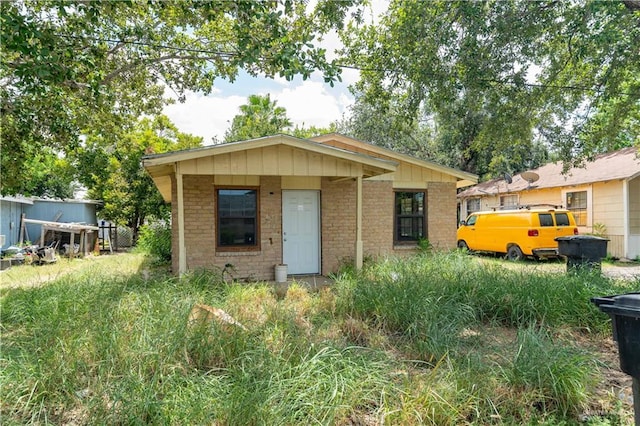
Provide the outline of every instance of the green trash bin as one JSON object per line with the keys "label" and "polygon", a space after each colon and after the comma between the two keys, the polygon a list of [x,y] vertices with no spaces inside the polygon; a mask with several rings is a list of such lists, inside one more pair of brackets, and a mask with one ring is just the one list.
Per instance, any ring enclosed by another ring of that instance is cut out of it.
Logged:
{"label": "green trash bin", "polygon": [[572,236],[560,237],[554,239],[558,242],[558,254],[567,258],[567,272],[574,272],[580,270],[586,270],[590,271],[594,270],[601,271],[601,261],[607,254],[607,249],[608,239],[600,237],[588,235],[576,235]]}

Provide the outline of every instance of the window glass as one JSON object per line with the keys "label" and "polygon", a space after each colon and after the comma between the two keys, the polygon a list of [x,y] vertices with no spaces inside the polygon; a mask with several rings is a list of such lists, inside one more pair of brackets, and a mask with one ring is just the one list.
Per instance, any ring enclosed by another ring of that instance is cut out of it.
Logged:
{"label": "window glass", "polygon": [[217,246],[257,246],[257,190],[241,189],[219,189],[217,192]]}
{"label": "window glass", "polygon": [[556,216],[556,222],[557,226],[569,226],[570,224],[568,217],[568,214],[564,213],[556,213],[555,218]]}
{"label": "window glass", "polygon": [[468,224],[466,225],[475,225],[477,219],[477,215],[473,215],[469,217],[466,223]]}
{"label": "window glass", "polygon": [[468,216],[472,213],[480,210],[481,202],[480,198],[476,198],[474,199],[468,199],[467,202],[467,216]]}
{"label": "window glass", "polygon": [[417,241],[422,238],[426,238],[425,201],[425,192],[395,192],[395,204],[394,221],[395,223],[394,236],[396,242]]}
{"label": "window glass", "polygon": [[548,213],[540,213],[539,216],[540,226],[544,226],[542,227],[549,226],[554,226],[552,214]]}
{"label": "window glass", "polygon": [[510,210],[517,209],[518,207],[518,199],[517,195],[503,195],[505,196],[500,196],[500,206],[502,210]]}
{"label": "window glass", "polygon": [[566,201],[567,209],[571,211],[576,221],[576,224],[580,226],[587,226],[587,191],[579,191],[575,192],[566,192]]}

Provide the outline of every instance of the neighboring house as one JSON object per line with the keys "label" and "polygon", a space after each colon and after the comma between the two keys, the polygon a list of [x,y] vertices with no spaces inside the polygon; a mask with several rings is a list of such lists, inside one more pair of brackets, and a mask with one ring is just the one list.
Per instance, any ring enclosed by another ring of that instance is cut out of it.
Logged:
{"label": "neighboring house", "polygon": [[464,218],[472,211],[516,208],[520,206],[537,205],[561,206],[570,210],[574,213],[581,234],[596,233],[604,233],[609,240],[607,253],[613,257],[633,259],[640,257],[640,151],[635,146],[610,153],[599,155],[592,161],[586,162],[584,168],[572,168],[563,174],[561,163],[552,163],[514,177],[511,183],[501,179],[485,182],[469,188],[458,194],[460,218]]}
{"label": "neighboring house", "polygon": [[419,239],[426,238],[435,248],[455,248],[456,214],[456,188],[477,182],[477,176],[397,153],[337,134],[329,134],[310,139],[279,135],[145,157],[142,162],[167,202],[172,202],[173,270],[180,273],[199,268],[234,266],[236,278],[274,279],[274,266],[287,263],[289,274],[327,274],[337,270],[341,263],[348,261],[360,268],[364,257],[414,252]]}
{"label": "neighboring house", "polygon": [[[4,235],[4,243],[1,248],[4,248],[21,243],[20,238],[25,242],[39,243],[42,227],[42,223],[25,223],[23,228],[22,220],[23,214],[25,219],[40,222],[63,223],[70,223],[97,226],[96,211],[98,201],[67,199],[61,200],[32,197],[28,198],[20,197],[0,197],[0,235]],[[69,234],[60,238],[66,239],[62,243],[69,242]],[[97,232],[89,242],[94,244]]]}
{"label": "neighboring house", "polygon": [[33,204],[33,200],[20,197],[0,197],[0,249],[4,249],[19,243],[20,233],[21,219],[26,207]]}
{"label": "neighboring house", "polygon": [[[30,219],[52,222],[70,223],[97,226],[98,223],[96,213],[97,207],[101,202],[92,200],[62,199],[32,198],[32,204],[24,208],[25,218]],[[26,226],[26,234],[25,239],[35,242],[39,240],[41,231],[41,225],[29,223]],[[98,235],[94,234],[93,240]],[[68,242],[68,235],[65,241]]]}

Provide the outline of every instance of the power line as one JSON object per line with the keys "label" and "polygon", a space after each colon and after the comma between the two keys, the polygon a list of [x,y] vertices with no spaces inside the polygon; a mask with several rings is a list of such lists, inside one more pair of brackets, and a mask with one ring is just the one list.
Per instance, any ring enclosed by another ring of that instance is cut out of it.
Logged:
{"label": "power line", "polygon": [[136,41],[122,40],[106,38],[92,37],[83,37],[70,35],[58,34],[61,38],[76,39],[80,40],[89,39],[94,41],[118,44],[125,44],[171,50],[188,53],[200,53],[204,54],[233,57],[240,55],[236,52],[218,51],[203,49],[197,49],[185,47],[179,47],[167,45]]}
{"label": "power line", "polygon": [[[241,56],[238,52],[190,48],[145,42],[95,37],[83,37],[70,35],[58,34],[61,38],[76,39],[80,40],[87,39],[95,41],[118,44],[125,44],[170,50],[178,52],[206,54],[229,58]],[[534,83],[518,82],[508,81],[497,79],[490,79],[484,78],[478,80],[487,82],[500,84],[548,89],[554,89],[601,93],[606,93],[605,89],[571,85],[561,85]],[[360,71],[387,72],[394,72],[397,70],[390,68],[374,68],[340,63],[336,63],[335,66],[342,69],[351,69]],[[609,92],[615,95],[640,96],[640,92]]]}
{"label": "power line", "polygon": [[[549,89],[557,89],[581,91],[589,91],[597,93],[603,93],[607,91],[604,89],[600,89],[583,86],[567,85],[558,85],[550,84],[532,83],[508,81],[497,79],[481,78],[477,80],[488,82],[518,86],[533,87]],[[385,72],[394,72],[396,69],[388,68],[373,68],[350,65],[342,64],[336,64],[338,67],[362,71]],[[640,96],[640,92],[629,92],[620,91],[616,92],[609,92],[617,95]]]}

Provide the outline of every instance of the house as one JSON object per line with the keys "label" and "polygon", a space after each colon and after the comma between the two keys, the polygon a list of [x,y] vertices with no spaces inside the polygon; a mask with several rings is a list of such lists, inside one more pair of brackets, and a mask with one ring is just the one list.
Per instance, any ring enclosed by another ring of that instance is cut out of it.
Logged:
{"label": "house", "polygon": [[327,274],[336,270],[344,262],[352,262],[359,268],[365,255],[376,256],[415,252],[419,238],[426,238],[435,248],[455,248],[456,214],[456,188],[478,182],[474,175],[418,159],[337,134],[330,134],[308,139],[280,135],[144,157],[143,164],[166,201],[172,203],[172,269],[180,273],[200,268],[234,266],[236,277],[273,280],[275,265],[286,264],[289,274]]}
{"label": "house", "polygon": [[[60,239],[60,244],[69,243],[70,233],[65,228],[78,228],[76,236],[87,230],[92,231],[97,223],[96,215],[97,201],[69,199],[52,199],[33,197],[28,198],[22,197],[0,197],[0,235],[4,235],[4,241],[0,249],[26,242],[40,243],[44,227],[49,227],[48,230],[54,233],[56,238]],[[97,232],[87,232],[87,245],[92,247],[97,237]],[[63,231],[53,229],[63,227]]]}
{"label": "house", "polygon": [[473,211],[497,209],[508,209],[534,205],[562,206],[572,211],[579,227],[579,232],[585,234],[592,233],[603,234],[610,240],[608,244],[608,253],[611,257],[634,259],[640,257],[640,150],[636,147],[630,147],[621,150],[599,155],[581,167],[573,167],[564,174],[562,163],[551,163],[537,169],[522,173],[511,180],[496,179],[473,186],[459,193],[459,214],[462,219]]}
{"label": "house", "polygon": [[[97,207],[101,202],[92,200],[69,199],[32,198],[32,204],[24,208],[25,217],[28,219],[49,222],[56,222],[89,225],[94,227],[98,225],[97,216]],[[34,242],[39,240],[41,233],[41,224],[33,223],[27,223],[26,226],[25,238]],[[93,243],[98,233],[94,233],[91,243]],[[65,240],[68,244],[68,234]]]}

